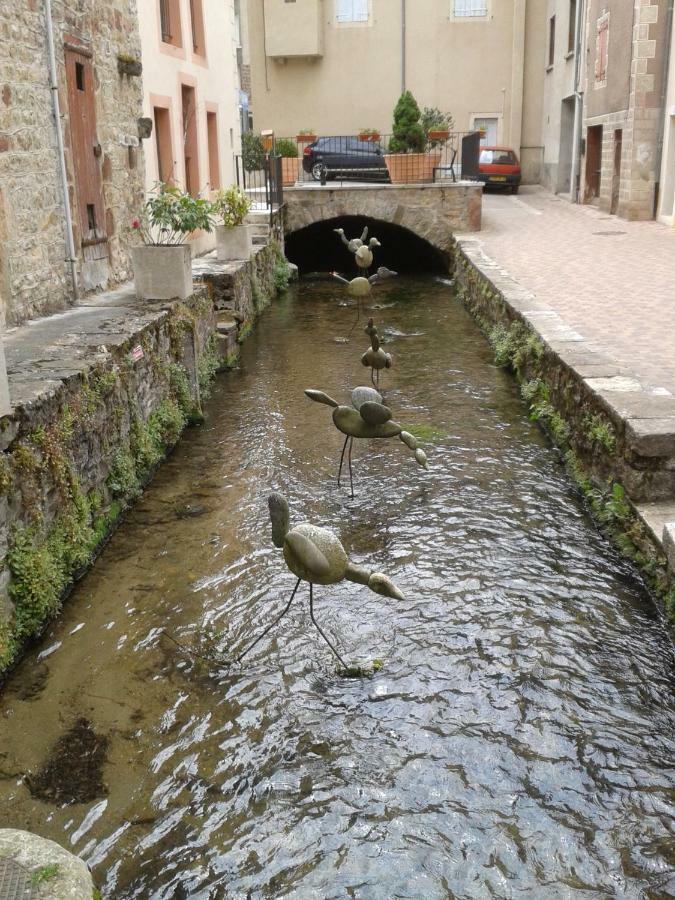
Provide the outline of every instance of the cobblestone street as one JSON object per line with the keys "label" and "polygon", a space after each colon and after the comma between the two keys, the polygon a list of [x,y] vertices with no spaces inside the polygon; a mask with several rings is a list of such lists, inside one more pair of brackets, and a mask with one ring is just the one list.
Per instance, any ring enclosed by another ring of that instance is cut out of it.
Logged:
{"label": "cobblestone street", "polygon": [[603,213],[592,207],[574,205],[537,187],[524,187],[519,196],[491,193],[484,194],[483,231],[477,236],[486,253],[519,282],[556,310],[569,326],[616,358],[619,363],[632,371],[647,386],[667,389],[675,395],[675,230],[653,222],[631,222]]}

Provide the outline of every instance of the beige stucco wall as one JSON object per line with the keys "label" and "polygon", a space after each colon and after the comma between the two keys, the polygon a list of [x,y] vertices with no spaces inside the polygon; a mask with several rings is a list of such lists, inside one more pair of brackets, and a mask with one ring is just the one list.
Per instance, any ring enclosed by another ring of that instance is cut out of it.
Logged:
{"label": "beige stucco wall", "polygon": [[544,162],[542,177],[542,182],[551,192],[570,191],[569,178],[571,166],[571,143],[574,125],[574,89],[576,57],[574,51],[568,51],[570,0],[547,0],[545,62],[549,60],[548,39],[550,18],[556,16],[556,29],[553,66],[546,65],[544,77],[543,114]]}
{"label": "beige stucco wall", "polygon": [[668,83],[664,113],[663,134],[663,147],[660,183],[659,218],[665,223],[675,226],[675,26],[671,35]]}
{"label": "beige stucco wall", "polygon": [[[489,15],[484,19],[450,18],[451,0],[408,0],[405,48],[406,87],[412,91],[421,107],[434,106],[453,114],[455,130],[469,131],[475,117],[489,116],[498,118],[498,141],[520,148],[523,134],[536,155],[540,155],[541,107],[541,78],[528,77],[540,67],[545,0],[489,0]],[[272,128],[278,136],[290,136],[306,128],[322,134],[351,134],[368,127],[391,133],[393,108],[402,88],[402,30],[401,3],[394,0],[370,0],[370,17],[367,23],[337,23],[332,0],[302,0],[322,12],[323,48],[321,57],[292,58],[293,40],[289,40],[289,56],[281,59],[265,57],[263,4],[249,4],[249,26],[256,130]],[[279,4],[278,16],[296,4]]]}
{"label": "beige stucco wall", "polygon": [[[183,148],[181,86],[185,84],[195,88],[199,178],[200,193],[207,195],[210,191],[206,111],[217,113],[219,159],[221,184],[226,187],[235,181],[234,154],[240,143],[240,131],[238,107],[239,97],[233,0],[203,0],[204,29],[206,46],[204,57],[192,51],[190,0],[179,0],[183,48],[175,48],[161,41],[159,3],[145,0],[139,4],[139,22],[143,57],[144,115],[153,118],[153,105],[169,104],[175,181],[180,185],[186,184]],[[146,187],[150,191],[159,179],[156,141],[154,137],[146,143]],[[196,253],[213,245],[213,235],[194,241]]]}

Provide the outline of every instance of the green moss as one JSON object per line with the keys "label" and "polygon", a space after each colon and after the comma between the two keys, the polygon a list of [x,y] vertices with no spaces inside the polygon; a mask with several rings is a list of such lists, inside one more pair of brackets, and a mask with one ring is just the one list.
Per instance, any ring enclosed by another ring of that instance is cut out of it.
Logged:
{"label": "green moss", "polygon": [[253,329],[252,321],[248,320],[244,320],[240,325],[238,330],[237,341],[241,344],[249,336]]}
{"label": "green moss", "polygon": [[92,897],[92,900],[103,900],[102,894],[101,893],[99,889],[95,888],[94,889]]}
{"label": "green moss", "polygon": [[139,480],[137,474],[135,461],[129,448],[117,450],[114,456],[109,474],[106,481],[113,496],[128,499],[133,499],[140,493]]}
{"label": "green moss", "polygon": [[221,367],[229,369],[235,367],[239,361],[240,355],[238,350],[234,350],[227,355],[224,360],[221,361]]}
{"label": "green moss", "polygon": [[42,468],[42,462],[35,452],[25,444],[20,444],[13,448],[12,457],[15,466],[20,472],[34,475],[40,472]]}
{"label": "green moss", "polygon": [[201,400],[206,400],[210,397],[212,390],[212,383],[215,375],[220,365],[217,340],[216,335],[211,335],[207,341],[199,357],[198,368],[198,377]]}
{"label": "green moss", "polygon": [[429,443],[444,436],[442,431],[432,426],[421,424],[417,424],[415,425],[407,425],[403,426],[403,430],[408,432],[420,441]]}
{"label": "green moss", "polygon": [[277,292],[282,292],[286,290],[290,281],[291,273],[290,267],[285,257],[278,260],[274,270],[273,277],[274,285]]}
{"label": "green moss", "polygon": [[31,883],[34,885],[39,885],[57,876],[60,870],[58,864],[51,864],[40,867],[31,874]]}
{"label": "green moss", "polygon": [[4,495],[7,494],[12,484],[12,474],[10,466],[5,453],[1,453],[0,456],[0,495]]}
{"label": "green moss", "polygon": [[10,624],[5,620],[0,617],[0,673],[10,665],[14,658],[16,653],[16,642]]}
{"label": "green moss", "polygon": [[586,437],[589,443],[598,445],[603,448],[609,453],[614,453],[616,446],[616,431],[611,422],[600,415],[596,414],[588,414],[583,419],[582,426]]}

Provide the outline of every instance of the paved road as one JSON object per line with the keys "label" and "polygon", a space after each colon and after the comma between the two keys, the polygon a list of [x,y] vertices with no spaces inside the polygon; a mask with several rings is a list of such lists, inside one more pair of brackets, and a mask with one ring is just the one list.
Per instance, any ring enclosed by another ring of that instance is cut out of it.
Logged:
{"label": "paved road", "polygon": [[585,337],[596,342],[636,374],[644,384],[656,388],[665,388],[675,395],[675,229],[655,223],[632,223],[589,207],[574,205],[537,187],[524,187],[518,197],[493,193],[484,195],[483,230],[478,236],[486,252],[515,278],[555,309],[566,322]]}

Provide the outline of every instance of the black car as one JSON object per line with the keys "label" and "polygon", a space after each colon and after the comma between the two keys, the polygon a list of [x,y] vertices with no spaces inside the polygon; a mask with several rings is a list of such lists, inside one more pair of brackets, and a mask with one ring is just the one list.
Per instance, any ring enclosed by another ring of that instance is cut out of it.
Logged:
{"label": "black car", "polygon": [[382,149],[379,143],[346,136],[320,137],[304,149],[303,158],[303,168],[306,173],[311,174],[315,181],[320,181],[324,168],[328,179],[337,177],[373,181],[390,181]]}

